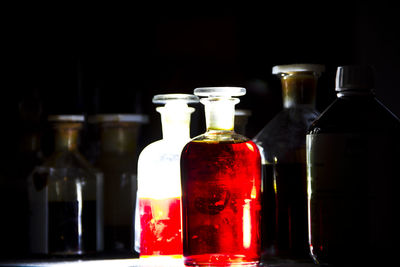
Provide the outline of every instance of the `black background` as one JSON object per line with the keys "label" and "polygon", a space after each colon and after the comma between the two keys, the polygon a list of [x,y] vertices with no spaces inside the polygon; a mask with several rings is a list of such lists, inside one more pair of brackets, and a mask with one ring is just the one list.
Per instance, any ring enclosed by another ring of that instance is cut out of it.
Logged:
{"label": "black background", "polygon": [[[337,66],[349,64],[372,64],[376,71],[376,92],[379,99],[398,116],[400,115],[400,88],[398,84],[400,52],[399,7],[380,1],[299,1],[294,3],[286,1],[243,2],[235,4],[218,5],[197,1],[184,5],[149,2],[143,5],[132,1],[131,5],[113,4],[40,4],[6,6],[2,7],[1,54],[2,76],[1,83],[0,106],[2,117],[1,130],[1,174],[11,172],[20,165],[10,157],[16,150],[21,135],[37,124],[44,126],[48,114],[144,113],[150,116],[150,122],[142,127],[138,152],[149,143],[161,138],[160,120],[150,99],[157,93],[192,93],[194,88],[201,86],[245,86],[248,94],[242,98],[237,108],[250,109],[252,112],[246,134],[252,138],[282,107],[279,80],[270,73],[273,65],[299,63],[317,63],[326,65],[326,71],[320,78],[317,95],[317,109],[323,111],[335,98],[334,79]],[[192,118],[192,137],[205,131],[201,104]],[[90,143],[92,137],[86,133],[84,141]]]}
{"label": "black background", "polygon": [[[159,121],[151,101],[152,95],[172,92],[192,93],[194,88],[201,86],[233,85],[246,87],[248,91],[236,108],[245,108],[254,111],[248,126],[248,136],[252,137],[281,109],[280,84],[271,74],[272,66],[280,64],[303,63],[317,63],[326,65],[326,71],[320,79],[317,107],[321,112],[334,98],[334,78],[337,65],[354,64],[372,64],[376,70],[377,95],[395,114],[400,115],[399,92],[397,82],[400,38],[399,31],[398,7],[379,2],[323,1],[296,3],[278,1],[274,2],[221,5],[196,3],[185,6],[169,4],[125,5],[68,5],[18,6],[3,10],[6,16],[3,24],[2,43],[4,77],[2,87],[1,108],[7,123],[3,126],[12,132],[18,117],[18,105],[24,97],[40,99],[43,107],[42,119],[49,114],[74,113],[88,114],[105,113],[144,113],[150,115],[156,126],[147,125],[143,129],[151,128],[143,142],[148,143],[160,137]],[[203,133],[204,127],[194,119],[194,135]]]}

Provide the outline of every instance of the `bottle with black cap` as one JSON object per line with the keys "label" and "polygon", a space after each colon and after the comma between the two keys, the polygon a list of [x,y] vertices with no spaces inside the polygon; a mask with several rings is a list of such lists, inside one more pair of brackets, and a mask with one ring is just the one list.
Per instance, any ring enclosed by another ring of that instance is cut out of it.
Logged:
{"label": "bottle with black cap", "polygon": [[396,199],[395,197],[399,182],[400,172],[398,165],[400,161],[400,120],[392,113],[376,98],[374,93],[373,70],[370,66],[344,66],[337,69],[336,83],[337,99],[312,123],[307,136],[308,215],[310,253],[315,263],[336,266],[362,266],[362,264],[370,264],[378,266],[393,262],[398,247],[396,237],[399,233]]}

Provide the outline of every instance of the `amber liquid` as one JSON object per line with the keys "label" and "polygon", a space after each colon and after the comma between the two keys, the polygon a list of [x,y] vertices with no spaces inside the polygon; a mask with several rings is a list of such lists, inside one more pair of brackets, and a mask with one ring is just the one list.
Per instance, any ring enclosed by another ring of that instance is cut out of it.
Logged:
{"label": "amber liquid", "polygon": [[307,210],[307,194],[306,163],[281,163],[273,165],[271,164],[263,165],[264,192],[263,203],[263,220],[264,238],[263,243],[264,253],[264,257],[275,256],[280,258],[301,259],[307,259],[309,254],[308,245]]}
{"label": "amber liquid", "polygon": [[191,141],[183,150],[181,159],[182,173],[182,187],[183,247],[185,264],[190,266],[197,265],[217,266],[230,264],[247,265],[255,264],[260,261],[261,243],[260,234],[261,212],[261,173],[260,154],[255,144],[251,141],[235,143],[231,142],[217,142]]}
{"label": "amber liquid", "polygon": [[166,255],[180,257],[182,256],[181,214],[180,210],[181,206],[180,196],[175,198],[159,199],[139,198],[140,219],[141,226],[140,243],[140,257]]}
{"label": "amber liquid", "polygon": [[48,239],[49,245],[49,252],[57,254],[81,254],[92,253],[96,251],[96,202],[97,201],[83,201],[80,203],[77,201],[69,201],[49,202],[48,206],[49,218],[49,235]]}

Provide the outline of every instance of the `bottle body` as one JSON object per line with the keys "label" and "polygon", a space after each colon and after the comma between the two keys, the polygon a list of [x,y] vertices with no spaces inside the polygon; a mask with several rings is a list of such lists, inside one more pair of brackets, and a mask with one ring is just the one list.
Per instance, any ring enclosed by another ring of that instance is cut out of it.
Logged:
{"label": "bottle body", "polygon": [[182,153],[181,161],[182,169],[184,248],[185,264],[196,266],[211,263],[216,265],[229,264],[252,265],[260,261],[260,240],[261,184],[260,157],[258,149],[252,141],[235,134],[230,139],[221,141],[209,140],[199,137],[187,144]]}
{"label": "bottle body", "polygon": [[307,193],[305,137],[308,128],[312,121],[317,118],[318,113],[315,109],[303,107],[285,109],[275,116],[255,139],[255,141],[261,148],[263,155],[263,232],[263,248],[264,258],[268,260],[271,257],[303,259],[308,257],[307,234]]}
{"label": "bottle body", "polygon": [[140,154],[138,164],[138,204],[140,223],[140,257],[165,256],[182,257],[181,206],[180,165],[179,160],[182,147],[186,143],[178,145],[176,144],[171,145],[167,142],[161,140],[147,146]]}
{"label": "bottle body", "polygon": [[392,237],[397,235],[399,231],[396,226],[398,221],[394,213],[396,203],[395,190],[398,186],[398,180],[400,173],[398,167],[400,146],[398,138],[400,134],[400,121],[383,106],[373,95],[347,96],[338,98],[313,124],[307,137],[307,142],[309,233],[310,252],[315,262],[322,264],[342,265],[369,264],[383,264],[393,262],[395,251],[398,246]]}
{"label": "bottle body", "polygon": [[[82,166],[63,166],[65,167],[50,164],[46,164],[35,169],[28,182],[31,210],[30,227],[31,239],[30,237],[32,253],[47,254],[72,255],[88,254],[101,251],[103,246],[102,234],[102,177],[100,173],[96,173],[93,169],[82,168]],[[61,157],[65,160],[84,160],[80,156],[63,154]]]}
{"label": "bottle body", "polygon": [[104,175],[104,245],[106,254],[113,254],[123,256],[130,256],[134,255],[134,239],[135,215],[137,184],[137,157],[136,153],[137,145],[137,140],[140,124],[146,122],[147,117],[140,114],[102,114],[90,118],[93,123],[98,123],[100,128],[100,153],[94,164]]}

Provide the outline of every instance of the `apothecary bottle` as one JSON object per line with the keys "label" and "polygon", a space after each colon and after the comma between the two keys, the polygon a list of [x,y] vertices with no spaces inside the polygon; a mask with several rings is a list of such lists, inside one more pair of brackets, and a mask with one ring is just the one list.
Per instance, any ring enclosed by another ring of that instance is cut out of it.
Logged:
{"label": "apothecary bottle", "polygon": [[273,75],[278,75],[281,81],[282,88],[283,110],[276,115],[253,139],[260,149],[262,154],[263,171],[263,258],[267,261],[272,258],[287,259],[300,259],[309,258],[308,252],[307,203],[306,168],[306,136],[308,128],[320,113],[315,108],[316,91],[318,79],[324,69],[323,65],[309,64],[275,65],[272,70]]}
{"label": "apothecary bottle", "polygon": [[260,233],[261,191],[261,162],[259,150],[255,144],[247,138],[234,132],[234,123],[235,105],[240,101],[234,96],[241,96],[245,94],[245,88],[235,87],[207,87],[194,89],[194,94],[204,98],[200,100],[205,106],[206,121],[207,131],[189,142],[183,149],[181,159],[182,191],[183,242],[184,264],[191,266],[218,266],[233,265],[254,266],[258,264],[260,259],[261,238]]}
{"label": "apothecary bottle", "polygon": [[155,109],[161,114],[162,135],[162,139],[152,143],[143,149],[139,156],[138,163],[138,223],[137,228],[140,232],[136,236],[138,241],[136,245],[137,249],[140,250],[140,258],[150,260],[160,256],[165,257],[178,258],[182,258],[181,200],[180,155],[185,144],[190,141],[190,121],[191,115],[194,111],[194,108],[188,106],[189,103],[197,103],[199,99],[195,96],[190,94],[162,94],[153,96],[153,103],[158,104],[165,104]]}
{"label": "apothecary bottle", "polygon": [[32,253],[57,255],[72,255],[91,254],[103,250],[103,218],[102,214],[103,208],[102,202],[103,186],[101,173],[95,170],[82,155],[78,150],[78,142],[79,132],[84,121],[84,116],[78,115],[56,115],[48,117],[49,122],[53,124],[55,141],[55,151],[43,165],[35,168],[28,180],[28,187],[30,207],[30,249]]}
{"label": "apothecary bottle", "polygon": [[337,99],[331,104],[311,126],[307,138],[307,151],[309,242],[311,255],[316,263],[337,266],[390,266],[396,261],[399,247],[397,236],[399,236],[398,201],[400,149],[400,120],[392,113],[374,96],[374,70],[368,66],[344,66],[337,69],[336,82]]}
{"label": "apothecary bottle", "polygon": [[137,186],[137,142],[140,126],[148,121],[148,116],[140,114],[98,114],[89,118],[89,122],[97,126],[100,132],[99,154],[93,165],[102,172],[104,176],[104,253],[109,254],[123,256],[130,256],[134,255],[134,236],[135,214]]}

